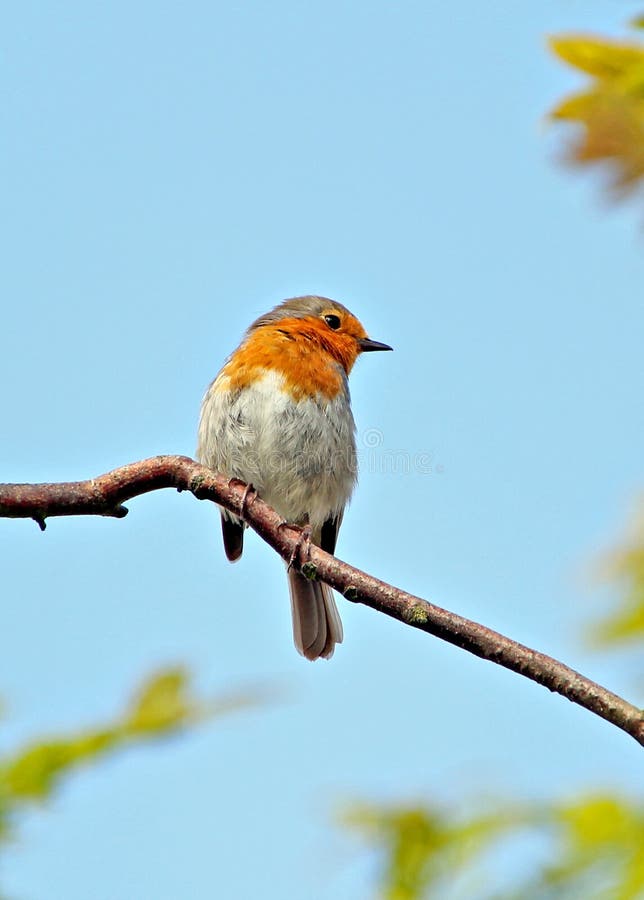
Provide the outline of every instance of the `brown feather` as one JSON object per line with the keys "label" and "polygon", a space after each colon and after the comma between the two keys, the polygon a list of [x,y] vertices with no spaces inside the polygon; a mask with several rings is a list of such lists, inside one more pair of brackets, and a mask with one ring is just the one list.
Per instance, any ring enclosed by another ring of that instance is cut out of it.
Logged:
{"label": "brown feather", "polygon": [[221,516],[222,532],[224,547],[227,558],[230,562],[234,562],[241,557],[243,550],[244,526],[242,523],[232,520],[223,514]]}
{"label": "brown feather", "polygon": [[323,583],[310,580],[292,569],[287,572],[291,600],[294,642],[297,650],[307,659],[330,658],[333,654],[336,644],[342,642],[343,634],[341,622],[331,589]]}

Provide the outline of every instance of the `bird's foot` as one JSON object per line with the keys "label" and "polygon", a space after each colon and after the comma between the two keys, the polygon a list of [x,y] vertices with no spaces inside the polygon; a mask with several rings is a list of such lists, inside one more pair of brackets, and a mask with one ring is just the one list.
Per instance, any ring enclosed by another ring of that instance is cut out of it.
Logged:
{"label": "bird's foot", "polygon": [[258,496],[258,492],[250,482],[246,483],[239,479],[235,478],[231,478],[228,483],[229,487],[239,487],[243,486],[244,488],[242,495],[239,501],[239,510],[238,515],[243,519],[247,507],[250,507],[257,497]]}
{"label": "bird's foot", "polygon": [[291,569],[298,558],[301,563],[305,563],[310,559],[310,555],[312,528],[309,524],[302,526],[295,525],[285,522],[280,527],[288,525],[289,528],[299,531],[299,535],[291,554],[287,566],[287,572]]}

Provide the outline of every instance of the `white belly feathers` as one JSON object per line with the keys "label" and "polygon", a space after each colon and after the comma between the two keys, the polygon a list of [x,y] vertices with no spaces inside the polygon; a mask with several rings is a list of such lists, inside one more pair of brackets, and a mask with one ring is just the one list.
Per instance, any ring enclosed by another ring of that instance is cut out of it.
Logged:
{"label": "white belly feathers", "polygon": [[354,422],[349,403],[348,387],[332,400],[324,397],[295,401],[283,388],[283,379],[279,373],[269,371],[251,385],[233,392],[227,389],[228,378],[221,373],[210,386],[203,400],[198,439],[197,456],[202,462],[221,474],[252,483],[261,497],[289,522],[301,523],[308,519],[314,530],[319,529],[325,520],[340,513],[350,498],[357,476]]}

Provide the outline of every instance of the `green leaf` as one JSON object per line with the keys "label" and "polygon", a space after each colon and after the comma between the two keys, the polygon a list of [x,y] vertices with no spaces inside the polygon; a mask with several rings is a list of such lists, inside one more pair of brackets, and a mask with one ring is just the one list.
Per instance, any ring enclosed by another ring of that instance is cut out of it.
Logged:
{"label": "green leaf", "polygon": [[13,801],[28,799],[42,799],[51,793],[60,775],[67,770],[104,752],[116,742],[117,736],[111,731],[88,733],[75,739],[46,741],[29,746],[10,761],[3,763],[0,769],[0,784],[4,795]]}
{"label": "green leaf", "polygon": [[19,809],[26,803],[48,798],[58,785],[61,779],[75,769],[95,761],[100,757],[142,740],[158,739],[213,715],[219,715],[255,704],[266,697],[266,692],[252,691],[206,701],[197,700],[191,696],[188,673],[183,669],[174,667],[162,670],[146,680],[136,693],[124,714],[107,726],[88,729],[67,737],[55,737],[34,742],[11,756],[0,761],[0,828]]}

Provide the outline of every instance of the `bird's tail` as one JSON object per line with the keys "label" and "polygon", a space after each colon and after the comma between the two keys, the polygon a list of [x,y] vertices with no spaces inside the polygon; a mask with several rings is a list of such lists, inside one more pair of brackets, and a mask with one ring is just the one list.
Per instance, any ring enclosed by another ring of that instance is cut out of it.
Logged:
{"label": "bird's tail", "polygon": [[343,629],[338,610],[330,587],[320,582],[310,580],[291,568],[287,573],[288,579],[292,613],[294,643],[299,653],[311,661],[322,657],[329,659],[333,654],[336,644],[343,641]]}

